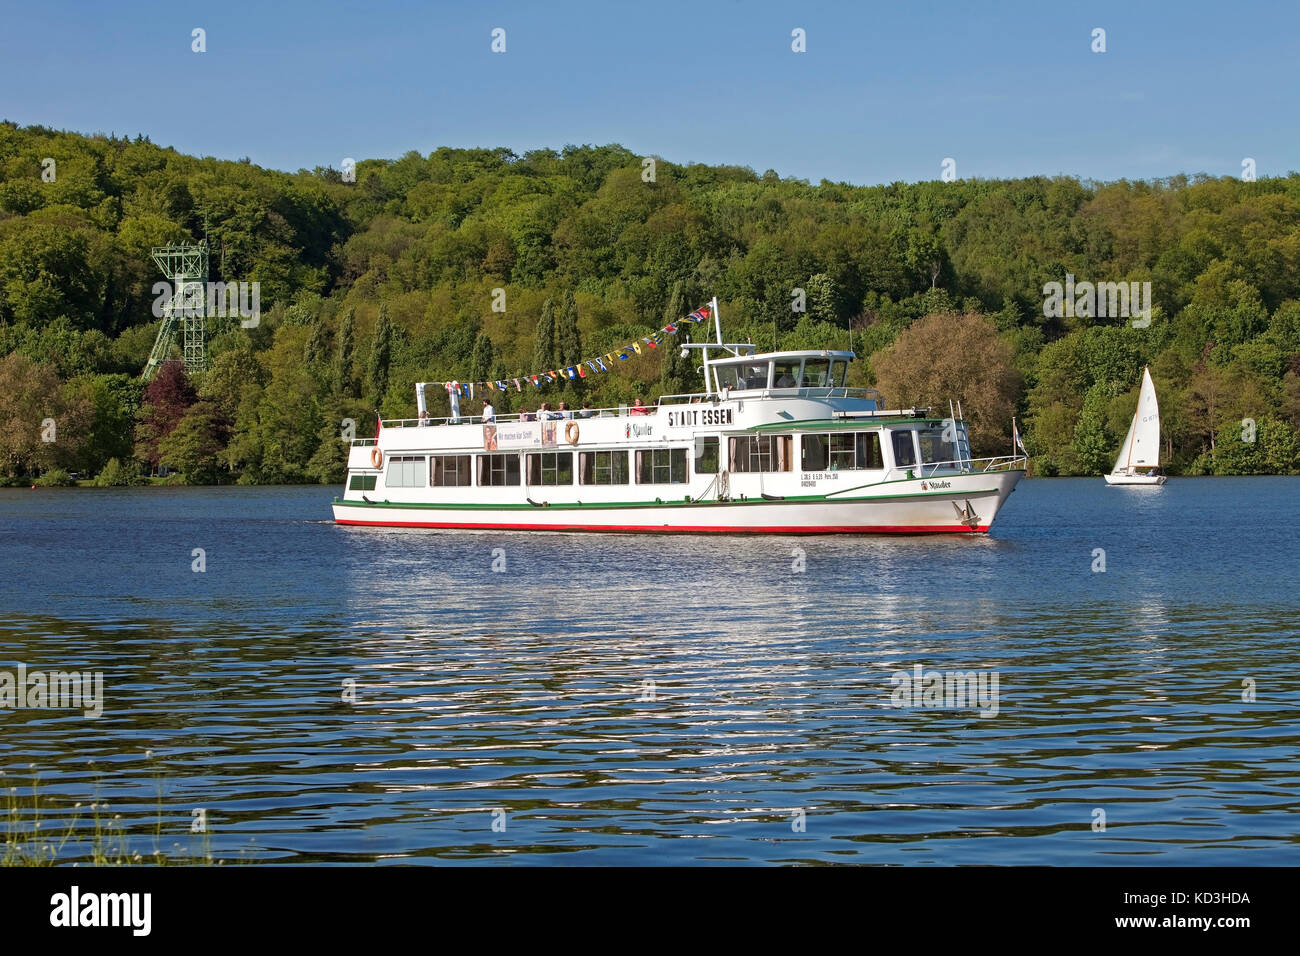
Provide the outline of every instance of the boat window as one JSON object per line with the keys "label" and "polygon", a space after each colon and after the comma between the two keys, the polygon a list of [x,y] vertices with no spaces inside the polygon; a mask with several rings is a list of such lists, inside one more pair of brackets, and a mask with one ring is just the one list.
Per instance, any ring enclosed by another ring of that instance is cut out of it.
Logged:
{"label": "boat window", "polygon": [[638,483],[651,484],[686,483],[688,479],[686,449],[682,448],[660,449],[640,450],[636,452],[637,472]]}
{"label": "boat window", "polygon": [[430,457],[430,485],[436,487],[465,487],[471,485],[471,455],[435,455]]}
{"label": "boat window", "polygon": [[907,467],[915,464],[915,456],[912,438],[913,432],[907,429],[906,431],[892,431],[892,437],[894,456],[894,463],[896,467]]}
{"label": "boat window", "polygon": [[827,452],[827,436],[806,434],[801,437],[801,470],[814,472],[826,470],[828,461]]}
{"label": "boat window", "polygon": [[394,456],[389,458],[386,472],[385,483],[387,488],[421,488],[426,486],[426,459],[422,456]]}
{"label": "boat window", "polygon": [[803,375],[800,387],[809,388],[815,388],[826,387],[828,383],[829,365],[829,360],[821,359],[809,359],[804,361],[803,370]]}
{"label": "boat window", "polygon": [[478,485],[483,486],[518,486],[521,482],[519,454],[485,454],[478,456]]}
{"label": "boat window", "polygon": [[530,453],[526,456],[528,461],[527,484],[537,486],[571,485],[573,481],[571,452],[559,452],[557,453]]}
{"label": "boat window", "polygon": [[857,469],[881,469],[885,468],[881,446],[881,441],[879,432],[859,432],[856,436]]}
{"label": "boat window", "polygon": [[773,362],[773,388],[794,388],[798,386],[800,362],[796,361],[781,361]]}
{"label": "boat window", "polygon": [[830,470],[853,470],[880,469],[884,468],[879,435],[875,432],[849,432],[830,435]]}
{"label": "boat window", "polygon": [[[927,464],[936,463],[953,463],[958,457],[955,441],[947,440],[942,429],[930,429],[918,431],[918,436],[922,462]],[[954,433],[949,431],[949,438],[955,437]]]}
{"label": "boat window", "polygon": [[358,474],[351,477],[349,484],[349,490],[370,491],[375,489],[377,475],[373,474]]}
{"label": "boat window", "polygon": [[769,387],[769,371],[771,363],[764,362],[747,364],[743,366],[743,372],[746,388],[755,389],[763,389]]}
{"label": "boat window", "polygon": [[719,438],[715,436],[695,438],[695,455],[694,468],[696,474],[716,474],[719,469]]}
{"label": "boat window", "polygon": [[715,366],[714,370],[717,377],[717,384],[719,389],[726,388],[737,388],[739,370],[738,366],[732,365]]}
{"label": "boat window", "polygon": [[762,436],[733,437],[729,441],[729,450],[730,470],[734,472],[765,472],[788,471],[792,469],[792,436]]}
{"label": "boat window", "polygon": [[830,383],[831,387],[839,388],[845,386],[847,369],[847,362],[840,360],[834,360],[831,366],[831,379]]}
{"label": "boat window", "polygon": [[628,455],[627,451],[595,451],[579,453],[580,469],[580,483],[586,485],[625,485],[629,483]]}

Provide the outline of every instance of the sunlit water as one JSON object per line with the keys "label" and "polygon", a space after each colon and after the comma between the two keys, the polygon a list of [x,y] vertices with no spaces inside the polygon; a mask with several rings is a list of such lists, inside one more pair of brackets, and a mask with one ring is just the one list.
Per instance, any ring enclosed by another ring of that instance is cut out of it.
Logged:
{"label": "sunlit water", "polygon": [[[1022,482],[989,536],[819,539],[439,533],[334,527],[327,488],[0,491],[0,669],[102,670],[107,702],[99,720],[68,710],[0,710],[0,768],[27,827],[35,772],[48,834],[78,803],[105,802],[121,817],[129,850],[276,862],[467,861],[592,864],[745,862],[1298,864],[1297,655],[1300,479],[1174,479],[1162,489],[1107,489],[1099,479]],[[924,668],[998,673],[998,710],[892,707],[893,673]],[[85,857],[89,843],[86,806],[64,859]],[[208,833],[191,833],[194,809],[205,808]]]}

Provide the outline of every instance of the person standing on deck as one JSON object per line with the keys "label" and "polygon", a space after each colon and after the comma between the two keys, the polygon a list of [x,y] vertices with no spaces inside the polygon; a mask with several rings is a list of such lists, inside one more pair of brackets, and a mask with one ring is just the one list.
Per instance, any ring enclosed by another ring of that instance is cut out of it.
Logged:
{"label": "person standing on deck", "polygon": [[491,423],[495,422],[495,411],[489,400],[484,399],[483,403],[482,420],[485,423]]}

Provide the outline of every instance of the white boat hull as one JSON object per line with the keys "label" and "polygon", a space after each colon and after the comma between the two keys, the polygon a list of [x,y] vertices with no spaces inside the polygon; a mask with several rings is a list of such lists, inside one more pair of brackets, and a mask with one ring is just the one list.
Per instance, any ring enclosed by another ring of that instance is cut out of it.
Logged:
{"label": "white boat hull", "polygon": [[1104,475],[1105,480],[1108,485],[1151,486],[1160,486],[1166,482],[1168,476],[1164,475],[1114,473]]}
{"label": "white boat hull", "polygon": [[853,497],[829,495],[812,499],[790,499],[608,504],[504,505],[449,505],[406,503],[337,501],[332,505],[337,524],[440,529],[626,533],[814,534],[864,534],[987,533],[1000,508],[1025,472],[1009,471],[944,476],[945,490],[921,490],[922,480],[889,482],[875,496],[858,491]]}

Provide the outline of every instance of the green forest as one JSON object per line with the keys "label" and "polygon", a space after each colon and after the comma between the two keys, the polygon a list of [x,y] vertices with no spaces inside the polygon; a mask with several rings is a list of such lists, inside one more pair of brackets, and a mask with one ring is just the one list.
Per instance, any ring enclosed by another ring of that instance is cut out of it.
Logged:
{"label": "green forest", "polygon": [[[1088,475],[1107,470],[1133,415],[1142,368],[1149,365],[1160,398],[1167,468],[1173,474],[1295,474],[1300,467],[1300,175],[1247,181],[1206,176],[1102,183],[1059,177],[858,186],[793,179],[738,166],[681,165],[611,145],[534,150],[452,149],[356,163],[354,178],[328,167],[287,173],[240,162],[186,156],[141,137],[89,136],[0,122],[0,482],[67,484],[72,473],[106,486],[141,483],[162,472],[184,483],[342,482],[347,418],[360,438],[374,434],[375,418],[414,418],[416,381],[507,379],[593,358],[648,334],[718,297],[726,338],[761,348],[852,348],[859,356],[850,384],[879,386],[889,407],[961,401],[977,453],[1006,454],[1017,415],[1035,475]],[[211,281],[260,283],[261,316],[256,328],[209,317],[208,369],[190,376],[171,361],[147,384],[140,379],[156,335],[153,246],[202,239],[211,249]],[[497,397],[499,412],[561,399],[607,406],[700,388],[699,374],[671,347],[660,347],[587,379]],[[1081,309],[1045,316],[1045,285],[1076,282],[1150,282],[1152,310],[1146,327]],[[433,415],[445,414],[446,395],[431,389]]]}

